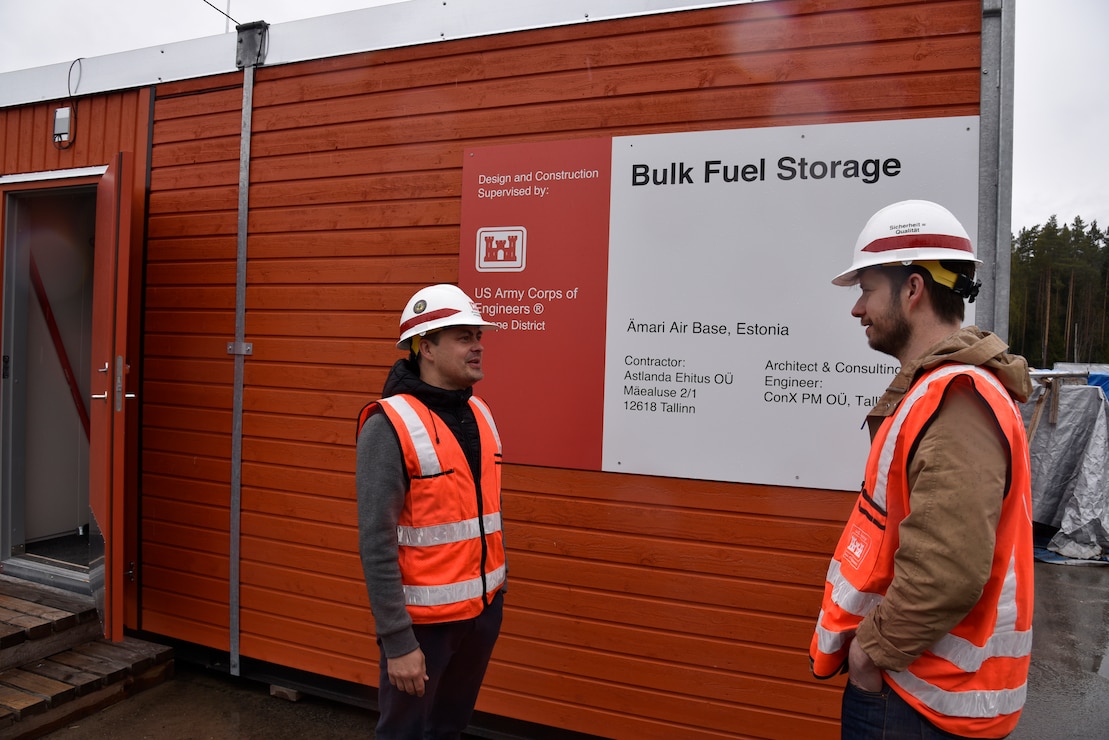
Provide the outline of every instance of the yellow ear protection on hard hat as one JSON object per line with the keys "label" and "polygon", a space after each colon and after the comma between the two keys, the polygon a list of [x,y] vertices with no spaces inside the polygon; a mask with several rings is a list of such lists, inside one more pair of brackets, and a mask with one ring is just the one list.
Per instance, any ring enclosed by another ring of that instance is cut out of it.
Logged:
{"label": "yellow ear protection on hard hat", "polygon": [[930,273],[934,281],[950,289],[958,295],[966,299],[968,303],[973,303],[982,284],[980,280],[976,280],[965,275],[947,269],[937,260],[926,260],[912,263],[922,267]]}
{"label": "yellow ear protection on hard hat", "polygon": [[432,335],[442,330],[440,329],[433,329],[410,338],[410,349],[414,357],[420,353],[419,352],[420,339]]}

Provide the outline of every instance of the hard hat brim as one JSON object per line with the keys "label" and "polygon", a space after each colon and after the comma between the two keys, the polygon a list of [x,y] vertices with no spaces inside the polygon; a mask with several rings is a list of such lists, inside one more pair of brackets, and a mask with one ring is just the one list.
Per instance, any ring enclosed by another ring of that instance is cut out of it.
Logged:
{"label": "hard hat brim", "polygon": [[459,317],[451,317],[443,320],[429,322],[420,328],[402,336],[395,345],[398,350],[406,350],[411,348],[411,341],[415,338],[425,336],[431,332],[457,326],[477,327],[486,330],[497,330],[501,328],[498,324],[482,321],[460,319]]}
{"label": "hard hat brim", "polygon": [[900,264],[905,265],[928,261],[960,261],[981,264],[981,260],[969,253],[959,254],[953,254],[951,250],[940,248],[910,248],[870,254],[860,254],[854,263],[846,270],[833,278],[831,282],[838,286],[852,286],[858,282],[860,272],[865,269],[878,266]]}

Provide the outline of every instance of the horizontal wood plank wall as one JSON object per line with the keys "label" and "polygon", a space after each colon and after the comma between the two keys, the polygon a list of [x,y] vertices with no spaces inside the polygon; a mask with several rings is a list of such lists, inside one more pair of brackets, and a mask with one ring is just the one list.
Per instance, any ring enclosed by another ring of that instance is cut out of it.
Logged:
{"label": "horizontal wood plank wall", "polygon": [[241,73],[157,88],[152,138],[147,250],[143,303],[141,530],[142,547],[140,628],[151,632],[224,650],[229,650],[229,493],[234,366],[225,345],[235,337],[236,213],[242,90]]}
{"label": "horizontal wood plank wall", "polygon": [[[457,281],[462,153],[465,147],[597,136],[979,114],[980,7],[977,0],[775,0],[758,3],[470,39],[259,69],[254,90],[246,334],[254,349],[246,364],[242,496],[242,655],[353,681],[376,685],[376,653],[358,556],[353,479],[355,414],[377,394],[394,359],[398,316],[406,297],[425,284]],[[611,737],[837,738],[839,686],[810,679],[807,652],[827,561],[854,497],[847,493],[505,465],[505,505],[511,574],[504,629],[478,705],[481,711]],[[227,649],[228,497],[233,361],[225,349],[233,334],[241,75],[159,86],[156,100],[147,271],[143,447],[143,628]]]}

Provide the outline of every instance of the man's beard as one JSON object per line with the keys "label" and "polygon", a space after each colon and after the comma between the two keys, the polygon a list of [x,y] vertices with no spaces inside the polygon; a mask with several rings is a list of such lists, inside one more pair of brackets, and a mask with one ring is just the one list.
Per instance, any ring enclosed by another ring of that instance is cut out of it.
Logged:
{"label": "man's beard", "polygon": [[912,327],[907,321],[899,304],[893,304],[881,318],[880,325],[880,331],[875,331],[879,323],[872,323],[869,344],[872,349],[887,354],[896,358],[900,358],[901,354],[910,343],[912,336]]}

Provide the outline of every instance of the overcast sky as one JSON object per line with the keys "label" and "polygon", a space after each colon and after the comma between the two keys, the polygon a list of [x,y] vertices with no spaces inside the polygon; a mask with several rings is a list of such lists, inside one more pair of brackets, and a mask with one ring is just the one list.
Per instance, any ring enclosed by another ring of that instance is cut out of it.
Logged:
{"label": "overcast sky", "polygon": [[[1109,44],[1104,40],[1109,28],[1109,0],[1003,0],[1008,7],[1016,3],[1016,46],[1012,230],[1039,225],[1055,214],[1061,223],[1071,223],[1077,215],[1109,230],[1109,148],[1104,133],[1109,123]],[[234,31],[235,22],[227,20],[220,11],[228,12],[239,24],[262,19],[272,24],[397,1],[387,0],[230,0],[141,0],[0,0],[0,28],[5,36],[0,46],[0,73]]]}

